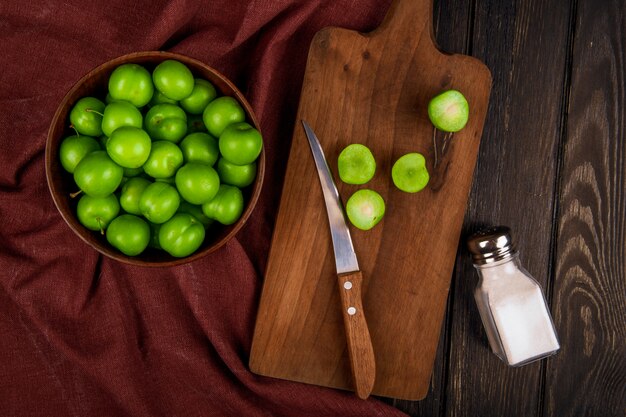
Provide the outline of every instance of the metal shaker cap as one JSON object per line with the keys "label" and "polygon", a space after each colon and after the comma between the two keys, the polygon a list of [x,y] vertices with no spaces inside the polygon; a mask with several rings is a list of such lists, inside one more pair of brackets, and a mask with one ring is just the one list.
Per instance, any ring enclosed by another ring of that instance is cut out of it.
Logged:
{"label": "metal shaker cap", "polygon": [[497,226],[483,229],[472,235],[468,238],[467,243],[468,248],[472,256],[473,263],[477,265],[483,265],[499,261],[511,257],[517,253],[515,246],[513,245],[510,228],[503,226]]}

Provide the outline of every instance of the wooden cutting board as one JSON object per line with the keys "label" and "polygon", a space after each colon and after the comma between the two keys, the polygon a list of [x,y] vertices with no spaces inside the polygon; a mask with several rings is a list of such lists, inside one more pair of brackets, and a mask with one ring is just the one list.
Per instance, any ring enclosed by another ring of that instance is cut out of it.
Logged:
{"label": "wooden cutting board", "polygon": [[[491,76],[486,66],[472,57],[442,53],[436,48],[433,37],[431,0],[396,0],[381,27],[372,33],[363,34],[338,28],[323,29],[314,37],[310,50],[281,200],[266,272],[250,357],[250,370],[261,375],[343,389],[353,390],[340,304],[332,245],[324,202],[314,163],[300,120],[306,120],[319,137],[344,203],[356,189],[369,188],[381,193],[388,206],[384,219],[371,231],[361,231],[351,226],[351,234],[364,278],[364,311],[369,324],[376,361],[376,381],[372,394],[416,401],[427,395],[465,210],[491,89]],[[449,88],[459,89],[470,103],[470,117],[466,128],[453,135],[436,134],[427,116],[427,105],[431,97]],[[350,143],[363,143],[372,150],[378,165],[375,178],[364,186],[347,185],[338,180],[336,165],[338,153]],[[391,182],[391,168],[396,159],[409,152],[420,152],[426,156],[431,179],[426,189],[416,194],[401,193]]]}

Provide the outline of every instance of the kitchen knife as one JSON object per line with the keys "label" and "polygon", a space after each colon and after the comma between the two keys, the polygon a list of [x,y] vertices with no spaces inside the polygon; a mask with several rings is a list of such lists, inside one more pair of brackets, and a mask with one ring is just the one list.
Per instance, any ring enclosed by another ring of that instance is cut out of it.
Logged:
{"label": "kitchen knife", "polygon": [[310,126],[303,120],[301,120],[312,152],[319,177],[328,216],[335,258],[345,331],[355,390],[359,398],[366,399],[370,394],[374,385],[375,375],[375,359],[370,336],[362,305],[362,277],[338,192],[322,150],[320,143]]}

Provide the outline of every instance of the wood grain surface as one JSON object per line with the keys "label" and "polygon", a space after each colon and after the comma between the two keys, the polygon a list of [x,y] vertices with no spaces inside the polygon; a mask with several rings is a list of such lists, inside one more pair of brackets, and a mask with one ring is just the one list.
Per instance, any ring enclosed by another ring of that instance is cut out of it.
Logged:
{"label": "wood grain surface", "polygon": [[586,416],[626,416],[626,134],[626,3],[622,1],[606,1],[601,8],[595,1],[579,0],[573,48],[572,81],[567,120],[567,136],[563,146],[558,215],[558,235],[556,240],[555,279],[552,298],[556,324],[560,332],[562,351],[546,366],[545,415],[553,417]]}
{"label": "wood grain surface", "polygon": [[[562,131],[563,96],[565,89],[566,56],[562,53],[552,57],[553,51],[568,50],[569,20],[569,6],[560,0],[532,0],[513,5],[509,2],[493,1],[481,2],[476,9],[472,53],[493,67],[494,85],[487,122],[485,127],[471,200],[466,215],[465,236],[482,225],[508,225],[512,230],[522,263],[544,288],[550,285],[551,258],[557,165],[554,161],[558,154]],[[446,400],[446,414],[452,416],[532,416],[542,405],[542,368],[545,362],[538,362],[519,368],[509,368],[491,352],[473,297],[473,292],[478,280],[466,250],[462,246],[458,260],[460,273],[456,277],[452,304],[450,360]]]}
{"label": "wood grain surface", "polygon": [[486,62],[495,78],[463,233],[467,234],[484,224],[508,224],[515,231],[523,263],[546,289],[562,347],[555,357],[517,369],[509,369],[491,353],[471,293],[478,279],[461,245],[451,289],[448,311],[428,397],[419,402],[386,400],[411,416],[554,416],[626,416],[626,245],[625,241],[626,187],[625,149],[626,11],[624,2],[594,0],[497,2],[492,0],[471,0],[467,2],[441,0],[435,3],[436,39],[445,50],[470,54]]}
{"label": "wood grain surface", "polygon": [[[338,153],[349,143],[362,143],[371,148],[378,162],[378,173],[366,187],[379,191],[387,203],[387,214],[380,224],[369,232],[351,229],[364,280],[364,305],[376,358],[376,380],[373,393],[396,398],[422,399],[428,391],[461,228],[488,102],[491,80],[489,70],[473,57],[440,53],[433,41],[431,0],[399,0],[394,3],[380,28],[368,35],[336,28],[322,30],[312,41],[297,119],[305,119],[317,134],[331,166],[335,168]],[[302,129],[296,125],[256,326],[250,361],[251,369],[259,374],[345,389],[352,389],[328,224],[313,161]],[[449,87],[462,91],[470,103],[470,120],[465,129],[453,136],[435,135],[425,107],[432,96]],[[391,184],[390,170],[394,161],[407,152],[421,152],[427,157],[431,180],[427,189],[417,194],[405,194]],[[338,184],[339,192],[344,200],[359,187]]]}
{"label": "wood grain surface", "polygon": [[[436,33],[436,43],[442,51],[471,55],[471,42],[473,30],[473,12],[474,4],[473,0],[443,1],[434,0],[433,27]],[[452,303],[448,302],[444,321],[440,333],[440,340],[437,350],[435,364],[427,396],[422,401],[412,401],[384,398],[382,399],[412,416],[439,416],[445,408],[448,360],[450,344],[450,321],[452,316],[451,311]],[[452,285],[449,296],[453,296],[454,288]]]}

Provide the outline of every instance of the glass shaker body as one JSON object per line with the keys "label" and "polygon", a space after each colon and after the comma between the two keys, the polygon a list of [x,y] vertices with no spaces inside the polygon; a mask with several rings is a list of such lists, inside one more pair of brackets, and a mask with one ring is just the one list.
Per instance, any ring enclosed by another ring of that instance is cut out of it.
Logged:
{"label": "glass shaker body", "polygon": [[493,352],[510,366],[520,366],[556,353],[560,347],[546,301],[540,286],[521,265],[517,254],[512,257],[495,263],[475,266],[480,277],[474,296]]}
{"label": "glass shaker body", "polygon": [[521,265],[517,252],[512,244],[509,228],[499,227],[480,232],[471,237],[468,244],[473,256],[473,262],[479,276],[479,282],[473,294],[492,350],[498,357],[510,366],[520,366],[549,356],[557,352],[560,346],[546,300],[539,284]]}

